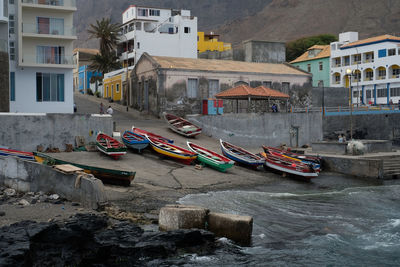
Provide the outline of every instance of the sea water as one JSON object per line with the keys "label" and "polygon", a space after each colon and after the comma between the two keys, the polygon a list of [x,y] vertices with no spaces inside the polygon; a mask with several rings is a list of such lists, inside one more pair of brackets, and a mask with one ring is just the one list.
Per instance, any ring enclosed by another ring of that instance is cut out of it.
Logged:
{"label": "sea water", "polygon": [[205,207],[212,207],[212,211],[253,216],[254,220],[253,228],[252,243],[251,247],[241,247],[225,238],[220,239],[221,248],[213,255],[187,255],[184,261],[186,266],[339,266],[400,266],[400,185],[393,184],[376,186],[349,187],[338,190],[304,190],[303,186],[299,186],[299,192],[268,192],[268,187],[255,191],[234,191],[212,192],[205,194],[189,195],[179,200],[181,204],[197,205]]}

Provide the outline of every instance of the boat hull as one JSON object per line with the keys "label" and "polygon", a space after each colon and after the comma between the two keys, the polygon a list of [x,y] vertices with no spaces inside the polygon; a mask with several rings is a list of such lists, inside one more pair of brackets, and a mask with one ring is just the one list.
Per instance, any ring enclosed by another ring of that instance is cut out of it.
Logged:
{"label": "boat hull", "polygon": [[122,137],[122,140],[125,145],[130,148],[136,150],[140,153],[141,153],[141,149],[142,150],[149,146],[149,141],[147,140],[145,136],[140,135],[126,130]]}
{"label": "boat hull", "polygon": [[246,151],[246,152],[254,158],[250,158],[241,156],[231,151],[224,146],[224,142],[221,140],[220,139],[221,150],[223,154],[223,155],[236,162],[240,164],[241,164],[255,168],[264,164],[265,160],[251,153]]}
{"label": "boat hull", "polygon": [[197,154],[182,148],[162,141],[156,138],[153,138],[146,135],[147,140],[148,139],[153,150],[160,154],[181,162],[187,165],[190,165],[193,161],[197,159]]}
{"label": "boat hull", "polygon": [[77,167],[83,169],[85,173],[91,174],[102,181],[104,183],[108,184],[125,186],[129,186],[134,179],[136,172],[116,170],[86,165],[57,159],[42,153],[37,152],[33,152],[35,158],[37,162],[47,165],[51,165],[70,164]]}
{"label": "boat hull", "polygon": [[96,146],[99,151],[113,158],[114,159],[119,159],[119,157],[126,154],[127,152],[127,147],[123,144],[111,137],[105,134],[101,133],[99,133],[96,139]]}
{"label": "boat hull", "polygon": [[164,117],[167,123],[168,123],[168,127],[173,131],[177,133],[186,137],[194,137],[200,134],[202,130],[201,128],[196,125],[195,125],[187,120],[184,119],[171,114],[164,113]]}
{"label": "boat hull", "polygon": [[318,173],[316,172],[304,172],[298,171],[291,169],[286,168],[282,166],[277,165],[267,161],[265,162],[265,166],[270,168],[273,169],[283,172],[298,176],[310,179],[318,176]]}
{"label": "boat hull", "polygon": [[235,164],[231,163],[226,163],[220,164],[213,161],[203,156],[198,155],[198,161],[199,161],[210,167],[215,169],[221,172],[225,172]]}
{"label": "boat hull", "polygon": [[17,157],[24,160],[34,161],[35,159],[33,153],[29,152],[18,151],[16,150],[6,149],[0,148],[0,156],[10,156]]}
{"label": "boat hull", "polygon": [[205,148],[201,147],[190,142],[187,142],[187,143],[189,150],[193,152],[198,154],[197,160],[202,163],[210,167],[222,172],[226,172],[227,169],[231,168],[234,164],[234,162],[229,160],[229,159],[218,154]]}

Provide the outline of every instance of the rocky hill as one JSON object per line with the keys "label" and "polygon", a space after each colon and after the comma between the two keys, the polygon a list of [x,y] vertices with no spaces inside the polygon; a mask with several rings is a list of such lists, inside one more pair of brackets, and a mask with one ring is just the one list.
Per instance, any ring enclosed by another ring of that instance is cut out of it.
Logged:
{"label": "rocky hill", "polygon": [[238,44],[244,40],[250,39],[280,41],[287,41],[306,36],[325,33],[337,34],[346,31],[359,31],[361,38],[387,33],[392,34],[399,34],[400,12],[400,0],[394,0],[289,0],[251,0],[247,1],[239,0],[135,0],[77,0],[78,11],[75,15],[75,25],[77,29],[79,39],[75,46],[86,47],[95,47],[95,42],[87,40],[87,31],[88,25],[103,17],[110,17],[116,22],[120,22],[122,12],[131,4],[179,9],[182,8],[191,10],[193,15],[199,18],[199,30],[212,31],[221,34],[222,40]]}

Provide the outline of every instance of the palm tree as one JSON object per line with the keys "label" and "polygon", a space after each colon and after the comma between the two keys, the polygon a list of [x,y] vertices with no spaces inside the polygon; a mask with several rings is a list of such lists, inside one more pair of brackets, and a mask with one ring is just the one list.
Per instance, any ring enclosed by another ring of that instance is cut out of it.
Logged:
{"label": "palm tree", "polygon": [[100,39],[100,50],[101,54],[105,54],[115,49],[117,42],[121,25],[116,23],[111,23],[111,18],[102,18],[101,21],[96,20],[96,24],[90,24],[90,28],[88,31],[91,39]]}

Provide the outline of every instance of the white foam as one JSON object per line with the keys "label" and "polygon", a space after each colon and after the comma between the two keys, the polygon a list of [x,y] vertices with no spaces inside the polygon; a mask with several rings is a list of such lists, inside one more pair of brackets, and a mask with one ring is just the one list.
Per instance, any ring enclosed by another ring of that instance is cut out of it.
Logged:
{"label": "white foam", "polygon": [[398,227],[400,224],[400,219],[393,219],[391,220],[390,221],[390,225],[394,227]]}
{"label": "white foam", "polygon": [[195,262],[208,262],[215,261],[216,259],[212,257],[208,256],[199,256],[196,254],[192,255],[191,256],[190,261]]}

